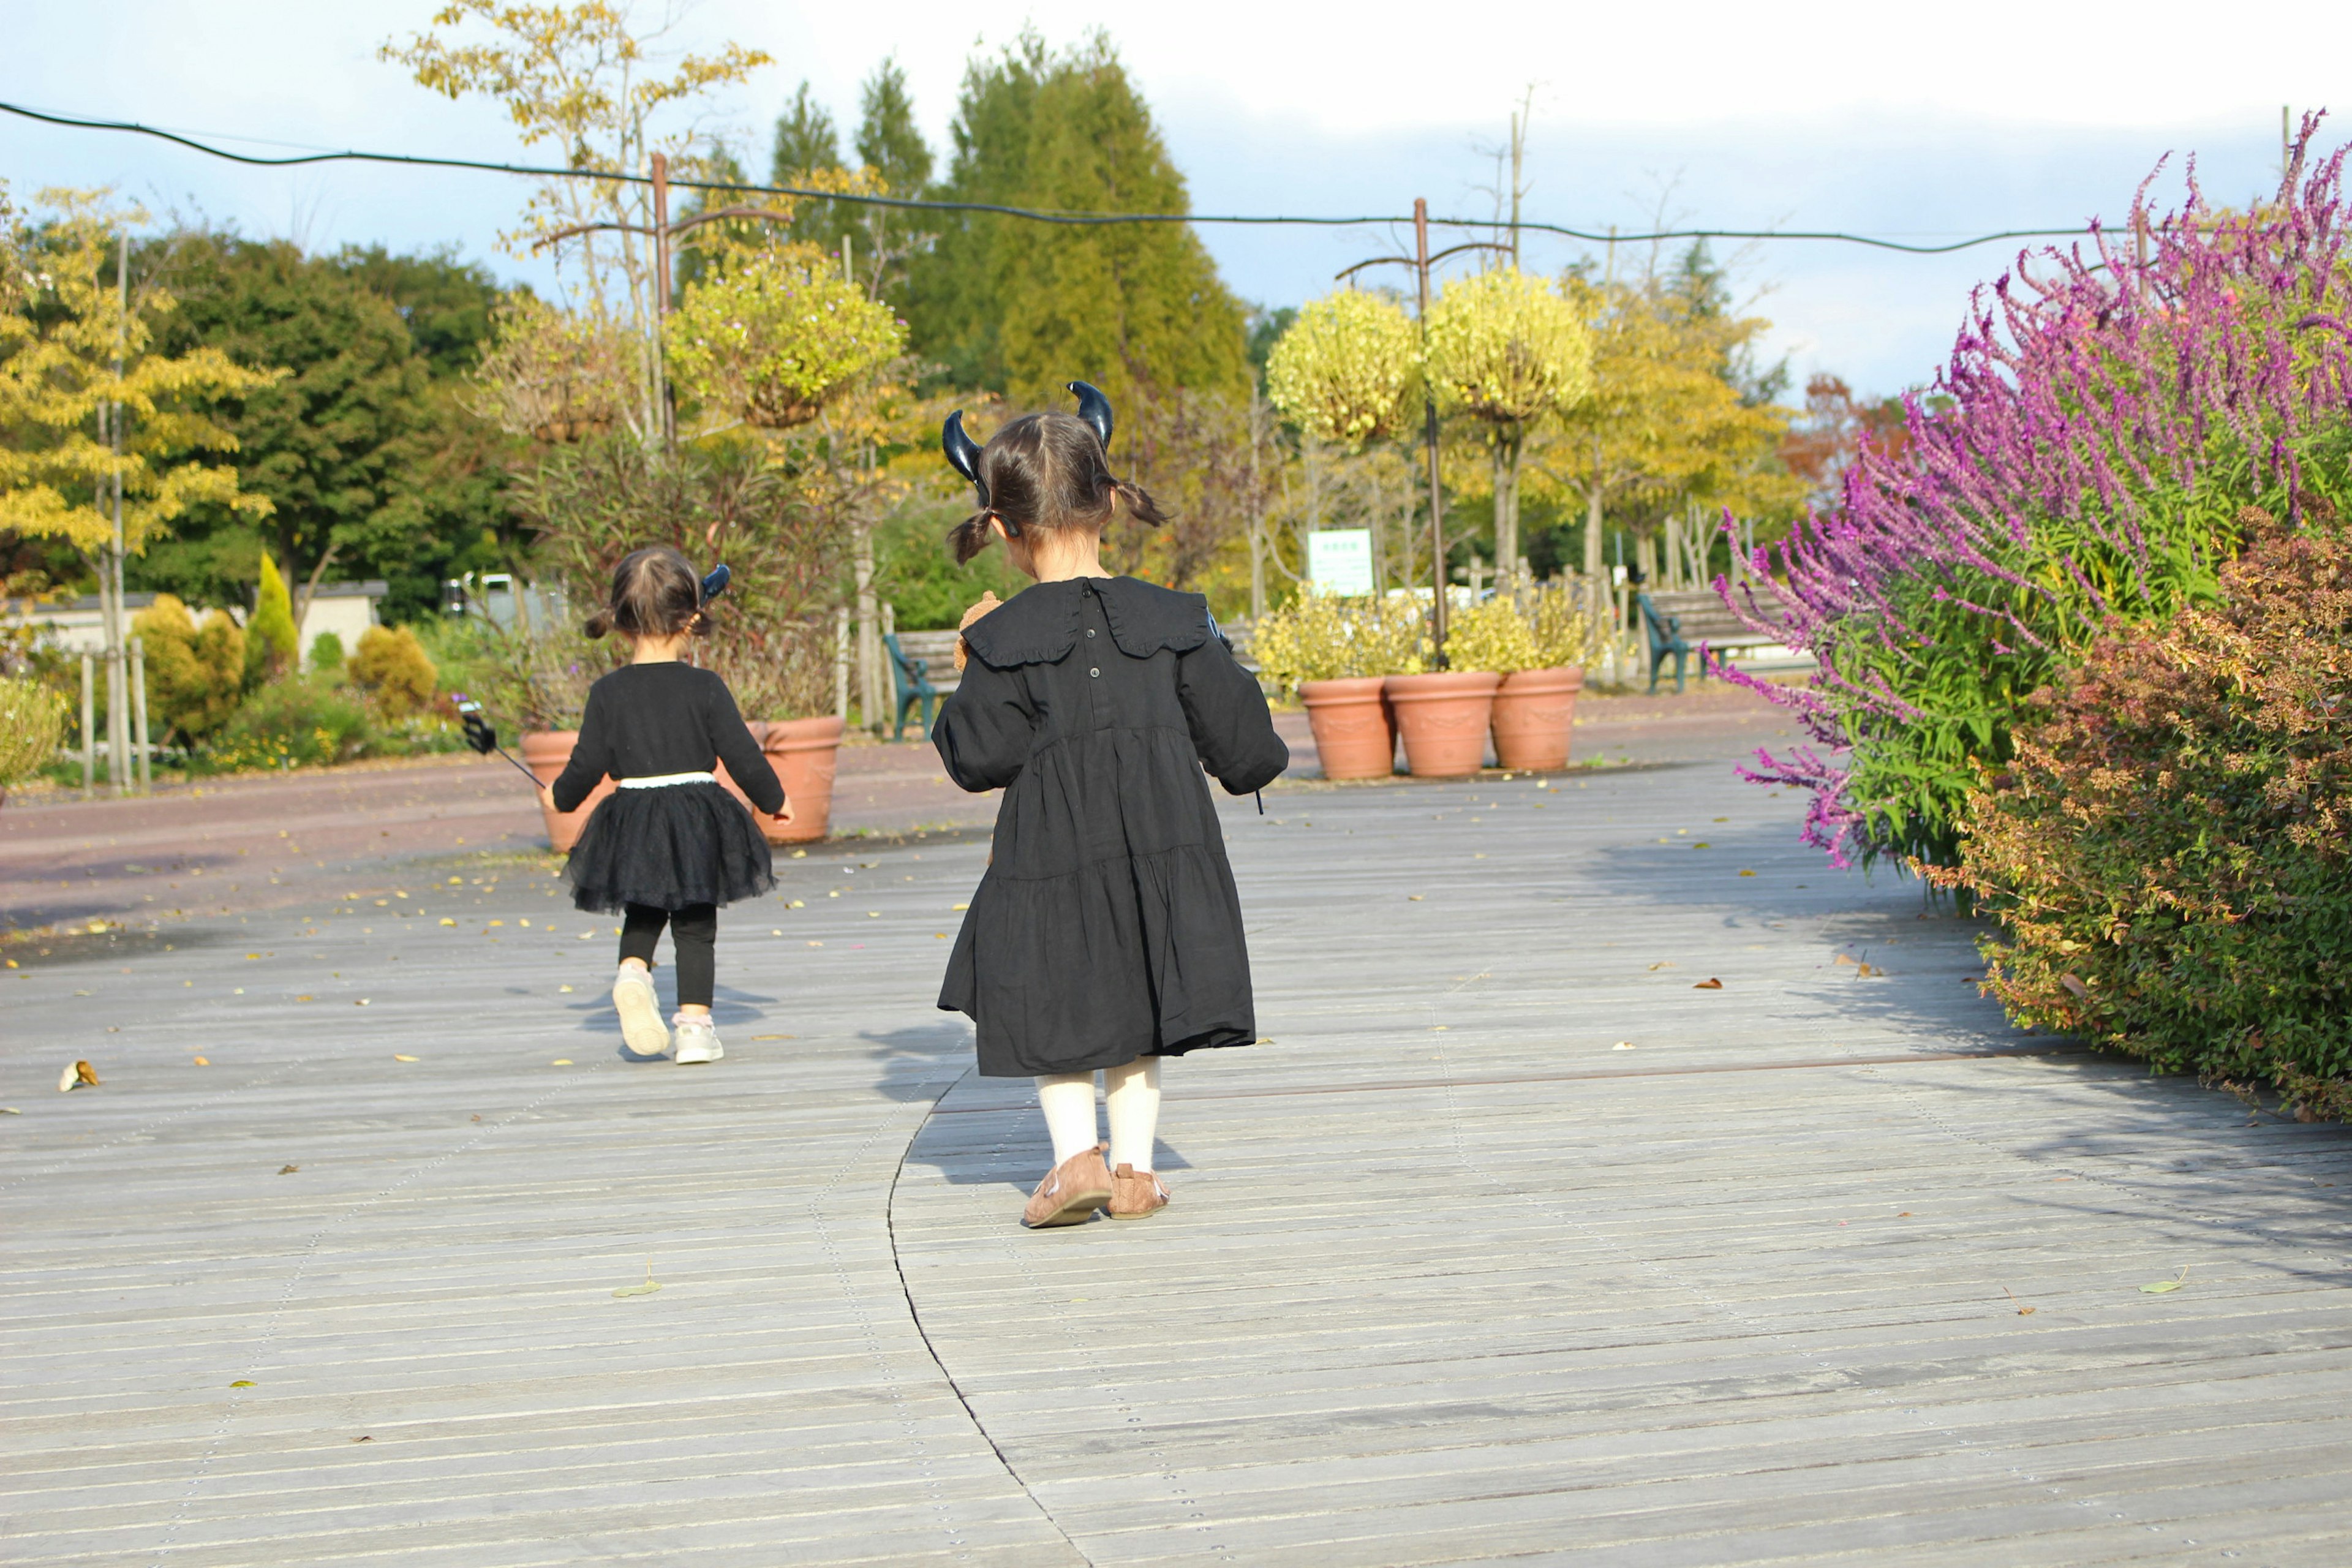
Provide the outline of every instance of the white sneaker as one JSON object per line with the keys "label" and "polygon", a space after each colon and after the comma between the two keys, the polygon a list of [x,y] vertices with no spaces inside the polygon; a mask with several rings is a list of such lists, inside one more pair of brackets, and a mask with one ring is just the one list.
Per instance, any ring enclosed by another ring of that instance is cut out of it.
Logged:
{"label": "white sneaker", "polygon": [[620,1019],[625,1045],[632,1053],[644,1058],[667,1054],[672,1044],[669,1031],[660,1019],[656,991],[649,973],[625,965],[617,974],[611,994]]}
{"label": "white sneaker", "polygon": [[706,1064],[723,1058],[724,1050],[712,1021],[708,1015],[689,1016],[682,1013],[673,1017],[676,1045],[674,1060],[679,1065]]}

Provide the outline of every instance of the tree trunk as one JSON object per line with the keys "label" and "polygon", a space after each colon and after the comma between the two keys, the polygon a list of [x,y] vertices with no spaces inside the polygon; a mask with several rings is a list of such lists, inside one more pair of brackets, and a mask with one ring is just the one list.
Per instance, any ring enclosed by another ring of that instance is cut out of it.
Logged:
{"label": "tree trunk", "polygon": [[1517,426],[1498,427],[1492,448],[1494,499],[1494,539],[1496,586],[1498,593],[1508,593],[1516,589],[1518,560],[1518,480],[1525,433]]}
{"label": "tree trunk", "polygon": [[1583,571],[1587,578],[1597,582],[1604,572],[1602,489],[1597,481],[1586,489],[1586,523],[1583,553]]}

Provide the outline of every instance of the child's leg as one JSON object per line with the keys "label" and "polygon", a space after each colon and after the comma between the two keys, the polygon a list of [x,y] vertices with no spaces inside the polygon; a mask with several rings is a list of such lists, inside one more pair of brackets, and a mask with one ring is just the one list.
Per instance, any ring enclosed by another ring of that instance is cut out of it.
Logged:
{"label": "child's leg", "polygon": [[626,1046],[638,1058],[658,1057],[671,1050],[671,1036],[661,1019],[650,972],[657,939],[668,920],[667,910],[631,902],[625,906],[618,969],[612,994]]}
{"label": "child's leg", "polygon": [[649,972],[653,964],[656,942],[670,918],[668,911],[656,907],[631,902],[625,905],[625,921],[620,942],[620,962],[625,966],[634,963],[639,970]]}
{"label": "child's leg", "polygon": [[1111,1147],[1108,1162],[1114,1169],[1127,1164],[1138,1173],[1151,1172],[1161,1096],[1160,1057],[1147,1056],[1104,1072]]}
{"label": "child's leg", "polygon": [[1075,1155],[1095,1147],[1098,1142],[1095,1101],[1095,1079],[1092,1072],[1038,1076],[1035,1080],[1040,1102],[1053,1145],[1053,1160],[1056,1166]]}
{"label": "child's leg", "polygon": [[709,1015],[715,989],[715,944],[718,910],[711,904],[690,905],[671,913],[669,920],[677,972],[677,999],[680,1013]]}

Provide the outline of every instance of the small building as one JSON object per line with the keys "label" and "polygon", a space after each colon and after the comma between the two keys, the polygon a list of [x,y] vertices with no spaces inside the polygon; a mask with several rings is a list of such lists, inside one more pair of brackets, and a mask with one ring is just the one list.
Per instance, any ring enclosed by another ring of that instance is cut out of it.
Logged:
{"label": "small building", "polygon": [[[347,653],[354,649],[366,628],[378,624],[377,603],[388,595],[388,584],[382,581],[320,584],[312,595],[298,628],[302,664],[310,666],[313,643],[321,633],[334,633]],[[0,620],[14,626],[31,625],[40,629],[40,641],[65,653],[103,653],[105,645],[102,601],[91,595],[61,604],[22,600],[0,601]],[[130,634],[129,620],[155,602],[155,593],[127,592],[124,596],[125,631]],[[227,606],[227,613],[242,626],[250,614],[242,606]],[[191,604],[190,614],[200,620],[208,607]]]}

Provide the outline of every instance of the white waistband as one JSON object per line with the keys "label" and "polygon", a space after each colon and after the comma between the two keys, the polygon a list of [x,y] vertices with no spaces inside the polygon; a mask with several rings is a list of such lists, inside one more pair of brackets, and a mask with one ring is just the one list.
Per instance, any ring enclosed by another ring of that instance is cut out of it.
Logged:
{"label": "white waistband", "polygon": [[714,773],[704,771],[634,777],[615,780],[617,787],[625,789],[655,788],[683,784],[718,782]]}

